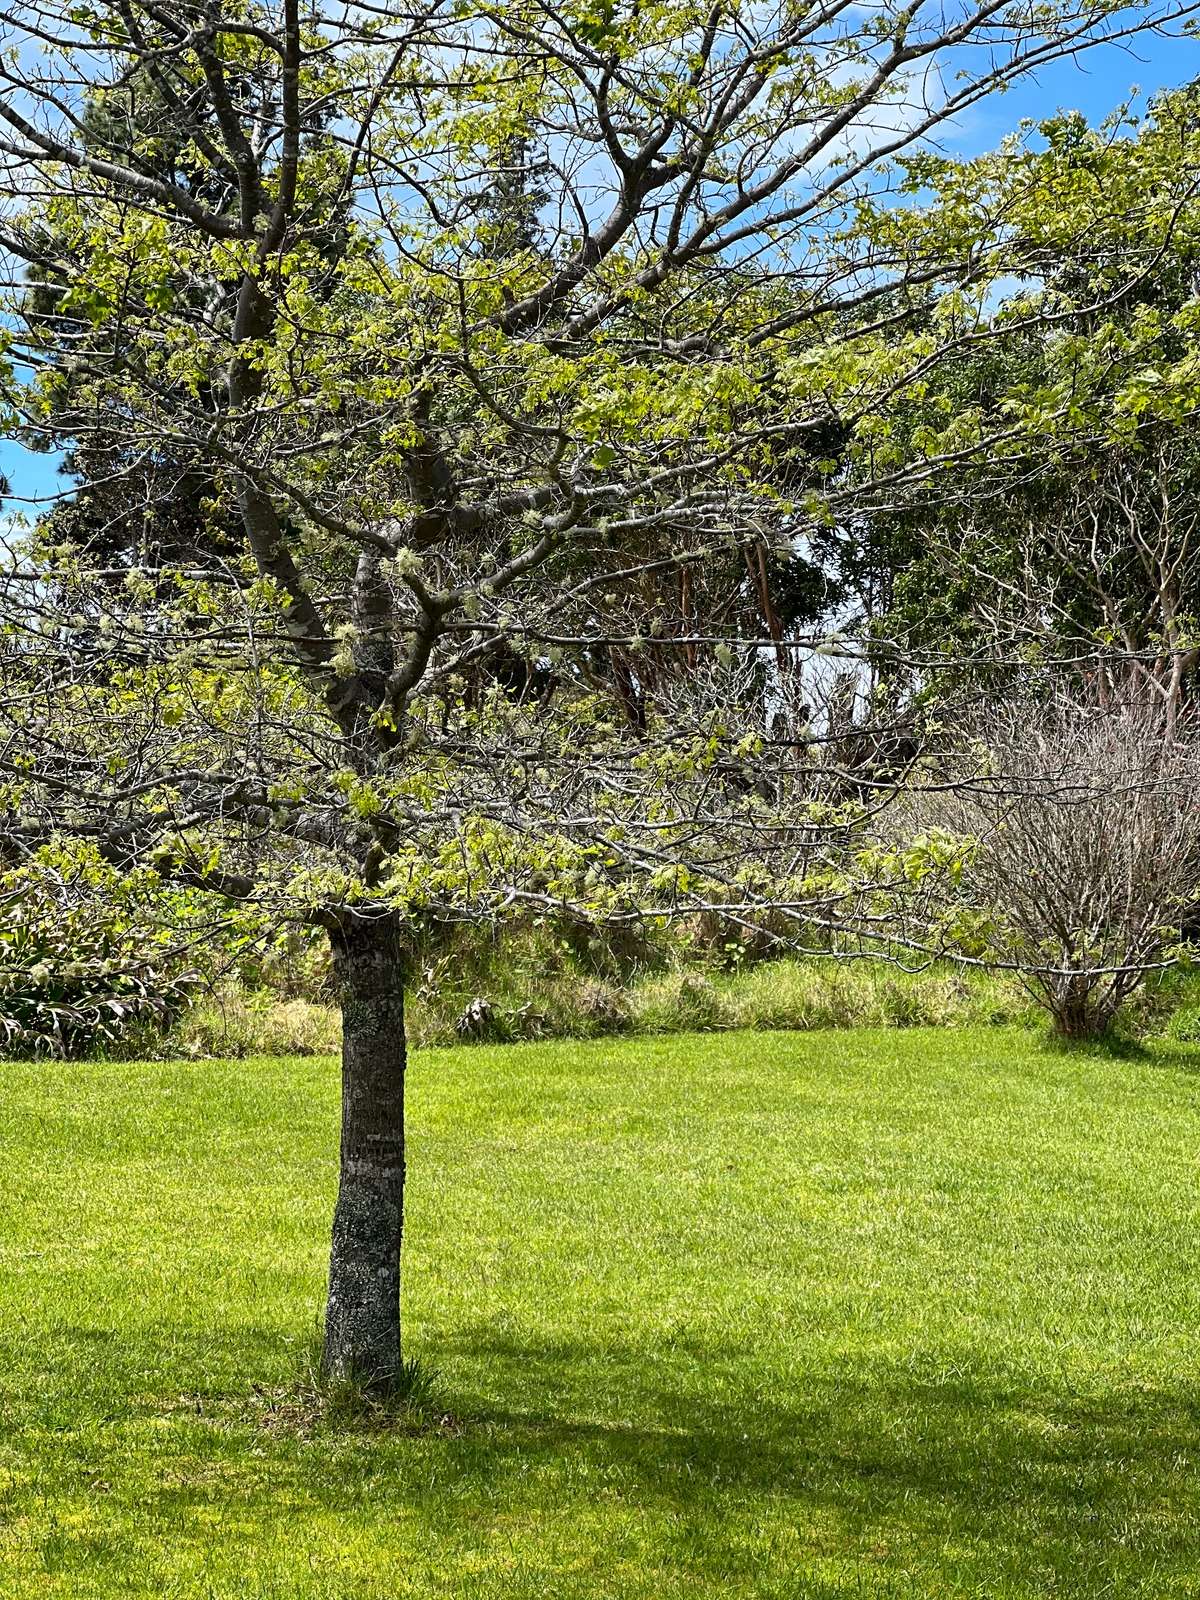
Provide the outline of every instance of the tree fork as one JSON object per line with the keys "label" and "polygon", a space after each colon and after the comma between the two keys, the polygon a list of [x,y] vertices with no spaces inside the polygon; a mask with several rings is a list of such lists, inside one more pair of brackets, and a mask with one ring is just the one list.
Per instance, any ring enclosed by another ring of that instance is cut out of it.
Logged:
{"label": "tree fork", "polygon": [[322,1370],[327,1379],[350,1382],[379,1393],[394,1388],[401,1369],[400,1274],[405,1168],[404,1091],[406,1048],[403,997],[404,965],[398,918],[389,914],[345,919],[330,934],[343,1018],[342,1075],[342,1120],[338,1195],[334,1214]]}

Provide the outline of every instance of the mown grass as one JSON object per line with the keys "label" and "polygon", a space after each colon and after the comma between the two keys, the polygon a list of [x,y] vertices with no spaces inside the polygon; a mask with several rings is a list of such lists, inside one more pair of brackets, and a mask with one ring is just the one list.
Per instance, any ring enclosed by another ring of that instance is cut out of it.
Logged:
{"label": "mown grass", "polygon": [[1023,1031],[741,1034],[429,1052],[413,1063],[411,1207],[406,1297],[410,1350],[439,1373],[431,1427],[412,1433],[320,1414],[303,1379],[319,1309],[332,1175],[337,1078],[330,1060],[4,1066],[0,1137],[0,1594],[7,1600],[155,1595],[167,1600],[382,1600],[386,1597],[897,1597],[1188,1596],[1200,1593],[1200,1050],[1160,1047],[1135,1058],[1049,1054]]}

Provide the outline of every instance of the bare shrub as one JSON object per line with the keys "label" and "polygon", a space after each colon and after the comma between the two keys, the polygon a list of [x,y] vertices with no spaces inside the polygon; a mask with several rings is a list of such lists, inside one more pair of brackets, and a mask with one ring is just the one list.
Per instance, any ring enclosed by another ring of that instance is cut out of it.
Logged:
{"label": "bare shrub", "polygon": [[1122,1004],[1150,972],[1165,964],[1200,893],[1200,750],[1191,735],[1178,727],[1171,737],[1159,707],[1132,705],[1099,712],[1062,702],[1051,705],[1009,707],[990,720],[985,755],[973,775],[949,792],[916,794],[913,805],[918,821],[973,842],[950,919],[960,942],[969,929],[997,965],[1016,967],[1064,1039],[1094,1039],[1110,1029]]}

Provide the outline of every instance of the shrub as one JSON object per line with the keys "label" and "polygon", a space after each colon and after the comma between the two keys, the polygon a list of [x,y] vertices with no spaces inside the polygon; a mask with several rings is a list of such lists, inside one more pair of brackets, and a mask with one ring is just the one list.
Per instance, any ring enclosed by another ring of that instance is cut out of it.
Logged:
{"label": "shrub", "polygon": [[1017,967],[1063,1038],[1096,1038],[1110,1029],[1124,1001],[1165,961],[1200,893],[1200,753],[1194,743],[1167,733],[1157,710],[1135,706],[1103,713],[1067,705],[1016,708],[995,719],[983,769],[968,777],[957,793],[912,797],[910,813],[927,826],[931,821],[963,842],[961,889],[956,878],[945,880],[947,909],[969,908],[978,915],[963,925],[987,957]]}
{"label": "shrub", "polygon": [[156,1036],[186,1004],[198,978],[152,931],[129,916],[130,902],[115,896],[104,899],[81,891],[78,876],[63,878],[55,872],[25,871],[3,879],[5,914],[0,930],[0,1051],[9,1056],[73,1056],[101,1050],[123,1050]]}

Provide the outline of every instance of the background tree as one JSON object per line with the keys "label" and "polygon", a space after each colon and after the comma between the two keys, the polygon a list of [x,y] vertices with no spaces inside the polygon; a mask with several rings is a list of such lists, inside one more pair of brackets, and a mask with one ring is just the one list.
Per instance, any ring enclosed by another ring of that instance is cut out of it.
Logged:
{"label": "background tree", "polygon": [[[951,677],[966,664],[976,683],[986,661],[993,684],[1016,683],[1035,662],[1060,663],[1072,697],[1116,705],[1136,691],[1163,707],[1168,736],[1188,697],[1200,600],[1195,542],[1197,503],[1195,322],[1200,246],[1200,100],[1192,87],[1159,97],[1145,123],[1118,115],[1095,131],[1074,115],[1041,123],[1029,144],[942,175],[985,205],[1022,241],[1005,294],[988,316],[986,337],[967,337],[921,395],[914,390],[889,414],[847,474],[847,486],[891,474],[891,482],[831,540],[830,558],[859,595],[858,616],[880,641],[904,641],[903,658],[952,659]],[[975,451],[972,437],[988,438],[986,455]]]}
{"label": "background tree", "polygon": [[[1123,1000],[1196,920],[1191,854],[1192,715],[1200,607],[1195,432],[1198,141],[1197,92],[1188,88],[1159,98],[1145,124],[1118,115],[1095,131],[1075,115],[1052,118],[997,158],[938,165],[938,184],[986,205],[1022,243],[1002,298],[980,312],[943,295],[930,304],[929,321],[958,320],[966,335],[925,386],[912,385],[846,456],[837,493],[858,512],[826,533],[827,557],[858,605],[846,622],[868,639],[876,680],[927,705],[927,726],[940,716],[938,783],[909,797],[909,830],[941,825],[980,844],[958,883],[947,883],[941,908],[970,906],[992,921],[990,938],[966,921],[972,954],[1021,967],[1067,1037],[1105,1032]],[[912,165],[914,180],[929,179],[924,158]]]}

